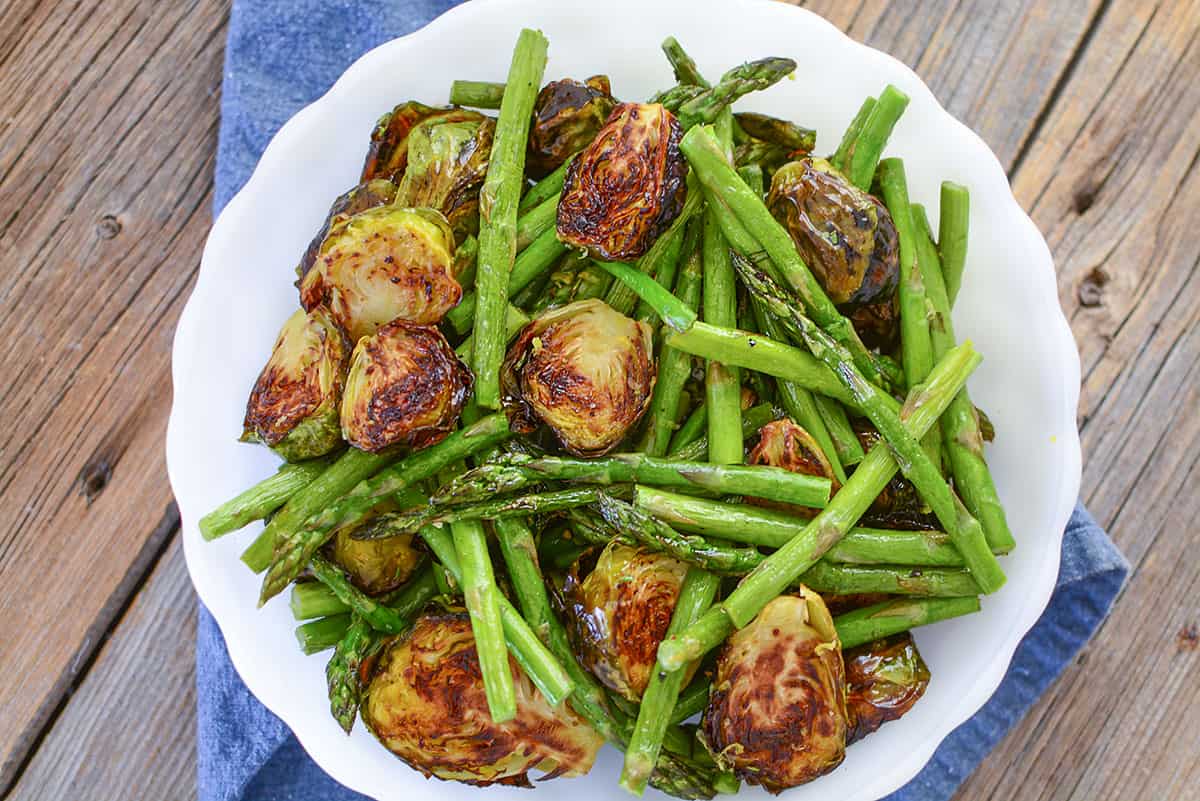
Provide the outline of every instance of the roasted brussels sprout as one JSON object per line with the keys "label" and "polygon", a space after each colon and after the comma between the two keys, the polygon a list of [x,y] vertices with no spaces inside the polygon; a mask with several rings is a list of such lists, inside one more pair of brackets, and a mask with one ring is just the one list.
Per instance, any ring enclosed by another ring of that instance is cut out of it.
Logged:
{"label": "roasted brussels sprout", "polygon": [[435,116],[416,125],[408,136],[407,166],[398,188],[395,203],[400,206],[436,209],[444,214],[459,241],[478,230],[479,190],[486,176],[495,128],[494,120],[477,114],[478,120],[451,120],[444,116]]}
{"label": "roasted brussels sprout", "polygon": [[316,265],[300,280],[301,305],[310,310],[324,305],[352,341],[373,334],[378,327],[395,319],[424,324],[436,323],[459,302],[463,291],[453,275],[454,236],[444,216],[433,210],[385,206],[361,212],[333,227],[321,245]]}
{"label": "roasted brussels sprout", "polygon": [[849,319],[865,345],[870,348],[876,348],[885,353],[893,351],[899,343],[899,314],[897,298],[893,296],[872,304],[859,306],[850,313]]}
{"label": "roasted brussels sprout", "polygon": [[854,742],[877,730],[882,724],[899,718],[908,712],[925,691],[930,679],[930,673],[909,633],[904,633],[851,649],[844,653],[847,688],[847,710],[850,727],[847,739],[848,743]]}
{"label": "roasted brussels sprout", "polygon": [[382,327],[372,336],[361,339],[354,349],[341,408],[342,433],[348,443],[363,450],[376,452],[398,445],[421,448],[440,440],[454,428],[471,387],[471,375],[437,328],[396,321]]}
{"label": "roasted brussels sprout", "polygon": [[567,703],[552,708],[515,663],[510,661],[516,687],[517,717],[500,725],[491,721],[469,618],[465,613],[451,612],[421,616],[407,635],[393,642],[378,659],[361,707],[362,720],[382,744],[408,764],[428,776],[480,785],[499,783],[529,787],[529,770],[545,771],[549,777],[583,775],[589,771],[603,741],[595,731],[571,711]]}
{"label": "roasted brussels sprout", "polygon": [[321,245],[332,228],[352,216],[368,209],[391,204],[395,199],[397,187],[391,181],[384,179],[375,179],[358,185],[349,190],[334,201],[323,225],[311,241],[296,269],[298,277],[303,279],[315,263],[319,253]]}
{"label": "roasted brussels sprout", "polygon": [[569,165],[557,213],[557,230],[560,241],[607,260],[628,261],[642,256],[682,209],[685,199],[687,166],[678,148],[683,130],[673,115],[659,104],[624,103],[616,107],[596,137]]}
{"label": "roasted brussels sprout", "polygon": [[774,173],[767,202],[773,214],[788,230],[802,256],[834,303],[849,308],[881,302],[893,296],[899,280],[898,236],[890,214],[881,202],[854,186],[825,160],[809,158],[787,164]]}
{"label": "roasted brussels sprout", "polygon": [[835,768],[844,758],[847,730],[844,666],[834,624],[820,596],[802,586],[797,595],[781,596],[771,601],[750,624],[731,635],[719,657],[712,692],[701,722],[702,738],[720,765],[735,772],[742,780],[776,793],[811,780]]}
{"label": "roasted brussels sprout", "polygon": [[564,610],[573,644],[583,663],[605,685],[629,700],[638,701],[645,689],[656,661],[657,647],[666,634],[687,568],[686,564],[662,554],[613,542],[603,548],[589,573],[587,568],[592,560],[587,554],[572,566],[563,586]]}
{"label": "roasted brussels sprout", "polygon": [[531,434],[540,420],[551,428],[565,449],[579,456],[598,456],[615,448],[647,410],[657,374],[652,351],[652,329],[648,324],[630,319],[598,300],[590,299],[547,311],[530,322],[517,337],[505,360],[501,376],[505,405],[514,431]]}
{"label": "roasted brussels sprout", "polygon": [[414,544],[414,535],[409,532],[385,535],[383,531],[396,524],[396,516],[390,512],[369,517],[356,523],[338,528],[329,545],[329,556],[346,571],[354,585],[364,592],[373,596],[389,592],[408,581],[423,560],[424,552]]}
{"label": "roasted brussels sprout", "polygon": [[299,309],[286,321],[278,336],[269,360],[258,377],[247,402],[242,441],[262,441],[286,461],[298,461],[326,454],[340,443],[339,409],[350,350],[346,339],[324,310],[317,309],[307,313]]}
{"label": "roasted brussels sprout", "polygon": [[443,122],[477,122],[488,118],[478,112],[460,108],[436,108],[414,101],[408,101],[397,106],[380,118],[371,134],[370,143],[360,179],[362,183],[378,178],[384,178],[398,184],[406,171],[409,155],[410,136],[416,126],[423,122],[436,119]]}
{"label": "roasted brussels sprout", "polygon": [[[873,502],[863,518],[863,524],[887,528],[912,529],[936,529],[939,525],[914,486],[903,474],[898,472],[889,482]],[[864,451],[868,451],[883,439],[877,431],[866,419],[854,418],[851,423]]]}
{"label": "roasted brussels sprout", "polygon": [[[767,423],[760,431],[760,438],[747,457],[747,463],[753,465],[768,465],[803,474],[829,478],[833,484],[833,492],[839,486],[827,456],[806,429],[787,417]],[[747,502],[768,507],[787,508],[791,505],[747,497]]]}
{"label": "roasted brussels sprout", "polygon": [[530,173],[537,177],[547,175],[586,146],[595,138],[616,105],[607,76],[598,75],[589,78],[583,83],[570,79],[549,82],[539,93],[535,102],[529,140],[527,163]]}

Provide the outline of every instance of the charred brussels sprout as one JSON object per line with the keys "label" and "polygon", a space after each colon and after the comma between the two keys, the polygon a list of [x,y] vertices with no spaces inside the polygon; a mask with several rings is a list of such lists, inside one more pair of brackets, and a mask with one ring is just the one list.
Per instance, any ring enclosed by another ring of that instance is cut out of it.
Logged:
{"label": "charred brussels sprout", "polygon": [[535,102],[530,133],[527,163],[530,172],[537,178],[550,173],[590,143],[604,125],[615,105],[607,76],[596,75],[581,83],[571,79],[552,81],[542,88]]}
{"label": "charred brussels sprout", "polygon": [[603,684],[627,699],[637,702],[645,689],[656,661],[657,647],[666,634],[688,566],[668,556],[616,543],[609,543],[595,560],[595,567],[584,577],[579,576],[590,560],[587,554],[573,566],[564,583],[563,600],[571,637],[584,666],[591,670]]}
{"label": "charred brussels sprout", "polygon": [[297,274],[302,280],[316,262],[321,246],[330,230],[352,216],[368,209],[391,204],[395,199],[397,187],[391,181],[384,179],[375,179],[358,185],[337,198],[332,205],[324,223],[305,251],[297,268]]}
{"label": "charred brussels sprout", "polygon": [[898,237],[891,217],[882,203],[854,186],[824,159],[805,159],[782,166],[774,175],[767,202],[773,214],[788,230],[801,254],[835,304],[850,308],[891,299],[899,281]]}
{"label": "charred brussels sprout", "polygon": [[487,118],[478,112],[459,108],[436,108],[414,101],[409,101],[399,105],[381,117],[372,132],[368,151],[360,179],[363,183],[378,178],[384,178],[398,184],[406,171],[409,159],[410,135],[419,124],[433,120],[444,122],[477,122]]}
{"label": "charred brussels sprout", "polygon": [[683,130],[674,116],[661,105],[629,103],[618,105],[594,140],[569,165],[557,213],[557,230],[560,241],[610,261],[629,261],[642,256],[682,209],[686,193],[686,164],[678,148]]}
{"label": "charred brussels sprout", "polygon": [[799,595],[778,597],[767,604],[755,619],[730,637],[718,659],[712,693],[701,722],[702,737],[719,764],[734,771],[742,780],[776,793],[811,780],[835,768],[844,758],[847,730],[844,666],[835,628],[825,605],[817,594],[801,586]]}
{"label": "charred brussels sprout", "polygon": [[436,327],[416,325],[397,320],[382,327],[375,335],[361,339],[354,350],[341,409],[342,432],[347,442],[363,450],[376,452],[398,445],[420,448],[438,441],[453,429],[470,390],[472,376]]}
{"label": "charred brussels sprout", "polygon": [[[782,468],[792,472],[828,478],[833,482],[833,492],[839,487],[828,458],[809,432],[791,419],[785,418],[767,423],[760,431],[760,439],[747,456],[747,463],[753,465],[766,465]],[[784,504],[748,497],[746,502],[769,507],[788,508],[790,504]]]}
{"label": "charred brussels sprout", "polygon": [[408,634],[392,643],[378,660],[361,706],[362,720],[383,745],[422,774],[479,785],[498,783],[529,787],[529,770],[545,771],[550,777],[587,774],[603,741],[591,727],[574,715],[567,703],[552,708],[515,663],[510,663],[516,686],[517,717],[502,724],[494,724],[489,713],[469,617],[464,613],[446,613],[420,617]]}
{"label": "charred brussels sprout", "polygon": [[598,456],[615,448],[647,410],[657,374],[652,352],[652,329],[648,324],[632,320],[596,299],[580,301],[542,313],[524,328],[506,356],[501,376],[505,404],[514,431],[530,434],[540,421],[549,426],[566,450],[581,456]]}
{"label": "charred brussels sprout", "polygon": [[850,726],[847,742],[854,742],[877,730],[882,724],[899,718],[906,714],[924,693],[930,680],[930,674],[910,634],[905,633],[851,649],[844,653],[847,687],[847,709]]}
{"label": "charred brussels sprout", "polygon": [[486,176],[495,128],[494,120],[477,114],[477,119],[452,120],[444,116],[435,116],[416,125],[408,136],[407,166],[396,193],[396,204],[407,207],[436,209],[444,214],[459,241],[478,230],[479,190]]}
{"label": "charred brussels sprout", "polygon": [[331,558],[347,572],[354,585],[369,595],[379,595],[396,589],[410,578],[423,560],[423,551],[416,547],[413,534],[409,532],[395,534],[383,532],[398,521],[393,514],[386,513],[370,517],[357,523],[339,528],[334,535],[329,548]]}
{"label": "charred brussels sprout", "polygon": [[338,412],[349,355],[349,346],[339,329],[321,308],[307,313],[299,309],[285,323],[279,334],[270,357],[259,376],[248,399],[244,421],[243,441],[262,441],[286,461],[297,461],[323,455],[341,442]]}
{"label": "charred brussels sprout", "polygon": [[454,236],[443,215],[433,210],[388,206],[368,210],[350,217],[332,229],[320,248],[316,264],[300,282],[301,304],[308,310],[324,305],[353,342],[370,335],[380,326],[395,319],[424,324],[437,323],[460,299],[463,291],[454,277]]}
{"label": "charred brussels sprout", "polygon": [[[936,529],[937,522],[913,485],[903,474],[898,472],[889,482],[873,502],[863,518],[864,525],[874,525],[885,528],[914,529]],[[866,453],[883,439],[880,435],[865,419],[857,418],[852,421],[854,432]]]}
{"label": "charred brussels sprout", "polygon": [[866,346],[870,348],[876,348],[885,353],[893,351],[899,343],[899,313],[897,299],[893,296],[877,303],[860,306],[852,311],[849,317],[853,326]]}

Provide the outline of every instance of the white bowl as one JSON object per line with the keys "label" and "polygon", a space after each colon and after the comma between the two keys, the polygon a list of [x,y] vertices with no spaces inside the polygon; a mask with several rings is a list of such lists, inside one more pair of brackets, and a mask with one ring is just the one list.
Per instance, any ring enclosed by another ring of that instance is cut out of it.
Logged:
{"label": "white bowl", "polygon": [[[1001,561],[1009,579],[1002,592],[984,599],[983,613],[917,630],[916,638],[934,676],[927,693],[909,714],[849,749],[844,765],[809,785],[789,791],[789,798],[869,801],[901,787],[929,760],[938,744],[987,700],[1003,678],[1015,648],[1043,610],[1055,585],[1062,532],[1080,487],[1080,452],[1075,419],[1080,369],[1076,348],[1057,301],[1052,260],[1042,237],[1014,199],[998,160],[978,137],[946,112],[916,75],[894,58],[854,42],[813,13],[771,2],[580,0],[478,0],[451,10],[422,30],[380,46],[359,59],[324,96],[292,118],[271,141],[250,180],[217,219],[206,244],[199,279],[178,325],[173,358],[174,402],[166,441],[169,473],[182,516],[185,555],[197,592],[221,626],[233,663],[252,693],[287,723],[316,762],[343,785],[382,801],[482,797],[482,791],[455,783],[431,783],[390,755],[360,725],[344,736],[327,711],[322,656],[306,657],[296,648],[291,615],[283,599],[255,611],[259,582],[237,559],[261,528],[257,525],[209,544],[201,541],[196,522],[207,510],[273,471],[277,461],[265,449],[237,443],[245,399],[282,322],[297,305],[293,268],[334,197],[356,182],[371,127],[380,114],[406,98],[442,104],[453,78],[504,79],[519,27],[541,28],[551,41],[546,79],[607,73],[619,98],[642,98],[674,82],[658,44],[669,34],[678,37],[710,77],[739,62],[768,55],[790,56],[800,63],[796,78],[748,98],[738,107],[771,112],[817,129],[820,152],[832,149],[863,98],[894,82],[913,99],[890,141],[888,152],[905,158],[912,197],[936,214],[939,183],[946,178],[965,184],[972,192],[970,257],[954,319],[960,336],[970,338],[986,358],[969,383],[973,396],[992,418],[999,434],[988,454],[1019,548]],[[589,777],[550,786],[589,799],[616,798],[620,756],[609,747]],[[490,798],[529,798],[514,788],[491,788]]]}

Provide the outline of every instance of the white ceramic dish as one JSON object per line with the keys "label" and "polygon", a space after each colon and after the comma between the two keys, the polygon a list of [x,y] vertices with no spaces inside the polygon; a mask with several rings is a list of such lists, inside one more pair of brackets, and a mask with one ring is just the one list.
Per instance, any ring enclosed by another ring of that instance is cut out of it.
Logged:
{"label": "white ceramic dish", "polygon": [[[1056,580],[1062,532],[1079,489],[1080,454],[1075,417],[1079,385],[1078,353],[1057,301],[1052,261],[1043,238],[1014,200],[1001,165],[978,137],[944,111],[918,77],[896,59],[854,42],[814,14],[773,2],[581,0],[478,0],[452,10],[425,28],[367,53],[321,98],[291,119],[274,138],[249,181],[216,221],[205,247],[200,275],[177,329],[173,357],[174,401],[167,438],[167,466],[182,515],[185,555],[197,592],[220,624],[235,666],[250,689],[293,730],[312,757],[339,782],[381,801],[529,797],[523,791],[428,782],[380,747],[360,725],[347,738],[328,715],[323,676],[325,658],[302,656],[293,637],[294,622],[283,599],[255,611],[259,581],[237,559],[259,525],[209,544],[201,541],[196,522],[206,511],[272,471],[277,462],[265,449],[236,443],[246,396],[282,322],[296,306],[293,267],[334,197],[356,182],[371,127],[380,114],[405,98],[442,104],[453,78],[503,79],[519,27],[540,27],[551,41],[546,79],[607,73],[619,98],[642,98],[673,83],[659,44],[666,35],[677,35],[709,76],[745,60],[772,54],[798,60],[800,78],[751,96],[739,106],[792,118],[818,130],[818,151],[831,150],[862,98],[893,82],[913,98],[887,149],[906,160],[912,196],[934,213],[940,180],[952,178],[972,190],[970,258],[955,320],[960,336],[971,338],[986,359],[969,383],[974,397],[993,419],[999,435],[988,454],[1019,545],[1002,563],[1010,580],[1001,592],[984,600],[984,613],[918,630],[917,639],[934,677],[927,693],[909,714],[851,748],[838,770],[787,795],[796,801],[834,797],[847,801],[870,801],[893,791],[918,772],[944,737],[973,714],[999,685],[1018,642],[1041,614]],[[615,798],[620,756],[607,748],[589,777],[547,785],[542,792],[579,794],[580,799]]]}

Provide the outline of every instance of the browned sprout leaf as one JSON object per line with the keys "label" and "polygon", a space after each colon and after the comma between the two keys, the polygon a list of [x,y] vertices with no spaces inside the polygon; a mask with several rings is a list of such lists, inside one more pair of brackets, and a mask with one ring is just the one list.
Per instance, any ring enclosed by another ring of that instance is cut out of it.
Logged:
{"label": "browned sprout leaf", "polygon": [[571,156],[580,151],[594,139],[616,105],[607,76],[596,75],[582,83],[571,79],[552,81],[542,88],[535,102],[529,140],[527,163],[528,170],[535,177],[541,177],[555,170]]}
{"label": "browned sprout leaf", "polygon": [[416,125],[408,136],[407,165],[399,184],[395,202],[400,206],[435,209],[445,215],[459,241],[478,230],[479,193],[487,172],[495,127],[494,120],[477,114],[477,119],[460,120],[442,116],[435,116]]}
{"label": "browned sprout leaf", "polygon": [[[938,524],[916,489],[902,473],[897,472],[877,497],[863,517],[863,525],[872,525],[885,528],[908,529],[936,529]],[[852,425],[865,453],[883,440],[877,430],[865,419],[853,418]]]}
{"label": "browned sprout leaf", "polygon": [[395,319],[424,324],[435,324],[458,303],[463,291],[454,277],[454,236],[443,215],[433,210],[384,206],[361,212],[333,227],[320,248],[316,264],[300,282],[300,301],[307,310],[325,306],[352,341],[373,334],[378,327]]}
{"label": "browned sprout leaf", "polygon": [[398,445],[420,448],[440,440],[454,428],[471,387],[471,375],[437,328],[407,323],[397,320],[382,327],[375,335],[361,339],[354,350],[341,409],[342,432],[347,442],[363,450],[377,452]]}
{"label": "browned sprout leaf", "polygon": [[610,261],[629,261],[642,256],[682,209],[686,192],[686,164],[678,148],[683,130],[673,115],[659,104],[625,103],[617,106],[594,140],[569,166],[557,214],[557,230],[560,241]]}
{"label": "browned sprout leaf", "polygon": [[395,198],[397,188],[391,181],[384,179],[375,179],[356,186],[337,198],[332,205],[324,223],[305,251],[297,268],[297,275],[302,279],[315,263],[321,246],[330,230],[352,216],[368,209],[391,204]]}
{"label": "browned sprout leaf", "polygon": [[841,652],[833,622],[819,595],[801,586],[797,595],[781,596],[771,601],[750,624],[729,637],[718,659],[711,697],[700,724],[703,740],[720,765],[732,770],[741,779],[776,793],[814,779],[838,766],[844,758],[847,731],[845,677]]}
{"label": "browned sprout leaf", "polygon": [[283,458],[292,461],[314,458],[330,451],[341,442],[338,412],[349,355],[349,346],[339,329],[321,308],[308,313],[298,309],[285,323],[279,334],[270,357],[255,383],[246,406],[243,441],[262,441]]}
{"label": "browned sprout leaf", "polygon": [[[802,474],[828,478],[833,482],[833,492],[837,491],[839,485],[834,475],[830,462],[811,434],[801,426],[788,418],[771,421],[760,430],[760,438],[747,456],[747,465],[767,465]],[[758,505],[786,509],[792,505],[748,497],[745,501]]]}
{"label": "browned sprout leaf", "polygon": [[877,730],[882,724],[899,718],[906,714],[924,693],[930,680],[930,674],[910,634],[904,633],[848,650],[844,655],[847,685],[847,708],[850,724],[848,742],[854,742]]}
{"label": "browned sprout leaf", "polygon": [[397,106],[380,118],[371,134],[369,147],[360,179],[360,184],[378,178],[384,178],[398,184],[405,173],[409,156],[410,134],[417,125],[427,120],[436,119],[446,122],[479,121],[487,118],[478,112],[459,108],[436,108],[414,101],[408,101]]}
{"label": "browned sprout leaf", "polygon": [[655,666],[658,645],[665,637],[688,565],[667,556],[614,542],[605,547],[596,559],[587,554],[572,566],[563,587],[564,611],[572,641],[583,665],[594,673],[603,684],[631,701],[639,701]]}
{"label": "browned sprout leaf", "polygon": [[540,422],[547,424],[567,450],[579,456],[598,456],[615,448],[647,410],[656,378],[651,326],[618,313],[598,299],[577,302],[542,313],[522,330],[508,352],[501,374],[504,401],[514,432],[531,433]]}
{"label": "browned sprout leaf", "polygon": [[893,297],[899,280],[898,238],[893,221],[882,203],[854,186],[824,159],[805,159],[782,166],[774,175],[767,202],[774,216],[786,227],[805,261],[835,304],[849,307],[880,302]]}
{"label": "browned sprout leaf", "polygon": [[548,777],[584,775],[589,771],[604,740],[566,705],[551,707],[514,661],[509,660],[516,687],[517,717],[498,725],[490,717],[469,616],[455,612],[421,616],[407,635],[394,641],[378,660],[361,706],[362,720],[383,745],[409,765],[427,776],[479,785],[502,784],[530,787],[529,770],[547,771]]}
{"label": "browned sprout leaf", "polygon": [[395,523],[396,517],[393,513],[374,514],[351,525],[340,527],[335,533],[329,547],[330,557],[345,570],[354,585],[367,594],[374,596],[389,592],[404,584],[411,577],[423,560],[424,552],[414,544],[414,534],[406,532],[397,534],[383,533]]}
{"label": "browned sprout leaf", "polygon": [[855,329],[866,346],[870,348],[876,348],[885,353],[893,351],[899,343],[899,312],[897,299],[894,295],[876,303],[859,306],[850,313],[849,317]]}

